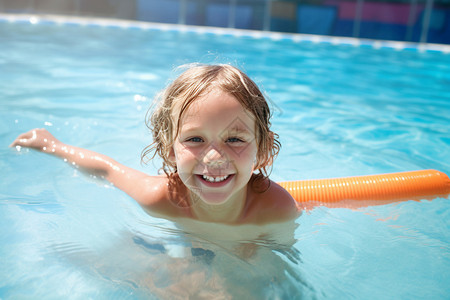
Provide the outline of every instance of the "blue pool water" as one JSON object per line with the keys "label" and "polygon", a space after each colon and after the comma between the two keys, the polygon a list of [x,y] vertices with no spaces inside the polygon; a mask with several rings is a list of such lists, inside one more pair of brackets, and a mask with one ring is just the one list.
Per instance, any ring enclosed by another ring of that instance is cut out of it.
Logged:
{"label": "blue pool water", "polygon": [[[183,299],[190,289],[199,286],[204,293],[194,295],[227,299],[229,293],[238,299],[249,295],[257,299],[448,299],[450,294],[450,199],[438,198],[432,201],[412,201],[363,208],[356,210],[320,207],[304,213],[297,219],[294,248],[279,250],[262,241],[262,259],[244,260],[223,249],[213,254],[196,249],[187,257],[182,250],[194,243],[215,244],[214,240],[205,240],[177,228],[176,224],[149,216],[131,199],[120,191],[50,156],[23,149],[19,152],[7,147],[18,134],[35,127],[46,127],[64,142],[104,153],[129,166],[155,174],[159,166],[158,161],[147,166],[140,166],[140,151],[151,141],[144,125],[144,116],[153,96],[174,76],[174,67],[190,62],[231,63],[242,68],[262,87],[273,102],[274,113],[273,128],[279,133],[283,147],[271,175],[275,181],[349,176],[433,168],[450,174],[450,55],[439,51],[397,50],[369,43],[354,45],[297,41],[295,36],[236,36],[234,31],[215,33],[183,28],[166,30],[141,25],[133,27],[82,25],[78,23],[36,22],[32,21],[0,22],[0,165],[2,176],[0,183],[0,299],[65,299]],[[221,259],[227,262],[226,268],[214,265]]]}

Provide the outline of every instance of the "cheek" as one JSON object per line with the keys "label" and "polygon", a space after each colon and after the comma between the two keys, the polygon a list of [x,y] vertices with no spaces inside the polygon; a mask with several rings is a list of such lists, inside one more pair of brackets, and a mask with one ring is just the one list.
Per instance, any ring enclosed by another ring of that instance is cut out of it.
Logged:
{"label": "cheek", "polygon": [[236,149],[233,154],[233,159],[238,162],[239,162],[240,165],[245,166],[251,165],[252,166],[256,163],[257,155],[256,145],[251,145],[243,149]]}
{"label": "cheek", "polygon": [[177,165],[178,169],[190,165],[196,161],[196,154],[188,149],[180,145],[174,147],[174,153],[175,161]]}

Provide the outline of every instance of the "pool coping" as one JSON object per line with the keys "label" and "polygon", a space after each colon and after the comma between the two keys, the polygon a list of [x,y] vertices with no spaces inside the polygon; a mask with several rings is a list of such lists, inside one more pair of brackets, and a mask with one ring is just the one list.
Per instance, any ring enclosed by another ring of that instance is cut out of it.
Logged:
{"label": "pool coping", "polygon": [[291,40],[295,42],[300,42],[323,43],[335,45],[369,46],[375,49],[388,48],[398,50],[416,50],[420,52],[429,51],[434,51],[441,52],[446,54],[450,54],[450,45],[443,44],[419,43],[399,41],[366,39],[347,37],[317,35],[254,30],[227,28],[188,25],[147,22],[143,21],[106,18],[59,15],[17,14],[0,13],[0,22],[23,22],[33,24],[45,23],[64,24],[87,26],[113,27],[126,29],[131,28],[135,28],[145,30],[151,30],[190,32],[204,34],[229,35],[239,37],[248,37],[258,39],[267,38],[273,40]]}

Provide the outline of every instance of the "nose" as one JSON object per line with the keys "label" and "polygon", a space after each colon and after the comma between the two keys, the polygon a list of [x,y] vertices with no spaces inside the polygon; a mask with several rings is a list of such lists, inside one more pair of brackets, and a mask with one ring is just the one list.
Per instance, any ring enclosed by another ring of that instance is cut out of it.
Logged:
{"label": "nose", "polygon": [[212,146],[208,148],[203,157],[203,163],[210,166],[216,166],[221,165],[227,162],[227,159],[224,153],[218,148],[214,146]]}

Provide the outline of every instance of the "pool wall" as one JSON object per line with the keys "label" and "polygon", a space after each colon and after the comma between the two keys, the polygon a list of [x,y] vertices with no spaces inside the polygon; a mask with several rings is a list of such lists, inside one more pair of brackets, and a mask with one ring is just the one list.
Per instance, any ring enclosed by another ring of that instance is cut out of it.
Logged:
{"label": "pool wall", "polygon": [[127,20],[104,18],[90,18],[73,16],[55,15],[13,14],[4,14],[0,13],[0,22],[24,22],[34,24],[42,23],[59,24],[68,24],[84,26],[93,26],[123,28],[153,29],[171,31],[171,30],[180,31],[202,33],[212,33],[217,35],[232,36],[244,36],[259,39],[281,40],[286,39],[296,42],[317,43],[322,43],[336,45],[351,45],[357,47],[370,47],[375,49],[388,48],[399,50],[426,51],[436,51],[444,53],[450,53],[450,45],[439,44],[376,40],[346,37],[339,37],[318,35],[291,33],[276,32],[255,30],[244,30],[240,29],[173,24],[148,22],[131,20]]}
{"label": "pool wall", "polygon": [[48,14],[59,14],[77,16],[104,17],[153,22],[190,25],[235,28],[242,29],[297,33],[370,39],[445,44],[450,44],[450,2],[441,0],[378,1],[360,0],[349,1],[331,0],[307,1],[293,0],[276,1],[272,0],[134,0],[130,1],[108,0],[87,1],[83,0],[20,0],[2,0],[0,4],[0,12],[9,13]]}

